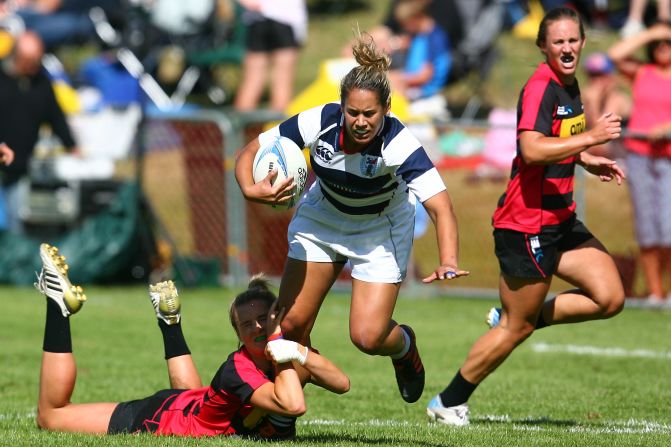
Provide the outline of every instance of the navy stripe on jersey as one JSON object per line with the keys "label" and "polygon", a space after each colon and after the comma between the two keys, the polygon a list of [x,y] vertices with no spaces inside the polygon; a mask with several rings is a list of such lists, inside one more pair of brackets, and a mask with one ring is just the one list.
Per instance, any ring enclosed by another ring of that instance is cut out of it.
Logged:
{"label": "navy stripe on jersey", "polygon": [[394,190],[398,187],[398,183],[394,182],[390,184],[379,189],[369,193],[363,192],[357,192],[345,186],[331,183],[329,180],[321,179],[322,184],[344,196],[351,198],[367,198],[375,195],[381,193],[386,193],[390,192]]}
{"label": "navy stripe on jersey", "polygon": [[424,150],[422,146],[412,153],[398,169],[397,174],[401,176],[406,183],[410,183],[410,182],[435,166],[433,164]]}
{"label": "navy stripe on jersey", "polygon": [[564,163],[560,164],[554,164],[546,166],[545,177],[547,179],[553,179],[570,178],[574,176],[575,164],[571,163]]}
{"label": "navy stripe on jersey", "polygon": [[318,163],[311,156],[311,164],[316,174],[320,179],[324,183],[330,188],[335,190],[340,194],[347,195],[353,198],[359,198],[370,197],[380,193],[384,193],[388,192],[385,188],[389,185],[393,185],[394,189],[398,182],[393,182],[392,175],[387,175],[371,179],[365,178],[343,171],[337,171],[325,168]]}
{"label": "navy stripe on jersey", "polygon": [[305,143],[300,132],[298,124],[298,114],[286,120],[280,124],[280,134],[289,138],[297,144],[299,148],[305,147]]}
{"label": "navy stripe on jersey", "polygon": [[262,146],[278,135],[289,137],[298,144],[302,142],[309,147],[311,166],[318,179],[319,188],[312,188],[307,194],[328,193],[328,200],[338,209],[345,213],[353,215],[370,214],[373,209],[375,214],[388,212],[400,206],[407,206],[406,196],[410,191],[423,201],[444,190],[445,186],[420,143],[400,121],[392,115],[385,116],[381,129],[368,146],[360,152],[350,153],[341,145],[342,133],[346,132],[345,119],[339,103],[330,103],[304,111],[259,136],[259,141]]}
{"label": "navy stripe on jersey", "polygon": [[354,207],[346,205],[337,200],[326,191],[327,190],[322,189],[322,192],[325,198],[337,209],[341,212],[348,214],[357,215],[376,214],[380,214],[389,204],[390,200],[388,200],[375,204],[368,206],[364,206]]}
{"label": "navy stripe on jersey", "polygon": [[564,209],[570,206],[573,202],[573,192],[562,194],[546,194],[542,196],[542,208],[546,210],[559,210]]}

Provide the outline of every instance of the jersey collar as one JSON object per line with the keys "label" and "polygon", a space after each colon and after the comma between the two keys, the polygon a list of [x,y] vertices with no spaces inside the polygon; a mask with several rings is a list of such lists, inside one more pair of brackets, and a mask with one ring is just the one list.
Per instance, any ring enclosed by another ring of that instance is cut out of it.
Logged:
{"label": "jersey collar", "polygon": [[374,144],[376,138],[380,137],[380,136],[384,129],[387,122],[387,115],[383,116],[383,121],[377,133],[369,145],[365,147],[358,151],[350,150],[345,147],[344,140],[344,135],[346,131],[344,124],[344,113],[341,112],[341,116],[339,126],[338,143],[338,147],[346,154],[351,154],[362,153],[366,151],[370,147]]}

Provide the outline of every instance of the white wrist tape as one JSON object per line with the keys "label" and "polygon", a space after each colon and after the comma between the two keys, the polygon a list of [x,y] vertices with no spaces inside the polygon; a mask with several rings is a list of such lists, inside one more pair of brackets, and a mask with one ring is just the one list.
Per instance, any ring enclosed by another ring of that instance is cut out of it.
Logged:
{"label": "white wrist tape", "polygon": [[307,349],[305,354],[301,353],[299,348],[299,344],[293,341],[282,339],[277,339],[268,342],[267,347],[268,351],[273,359],[276,363],[284,363],[295,360],[301,365],[305,364],[307,357]]}

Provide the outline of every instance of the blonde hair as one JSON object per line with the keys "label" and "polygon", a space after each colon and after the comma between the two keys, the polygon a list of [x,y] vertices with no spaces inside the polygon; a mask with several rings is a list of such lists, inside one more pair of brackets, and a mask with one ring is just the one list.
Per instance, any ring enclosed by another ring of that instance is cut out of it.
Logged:
{"label": "blonde hair", "polygon": [[387,74],[391,61],[389,56],[378,50],[372,38],[369,34],[361,34],[359,31],[357,38],[352,47],[353,54],[356,61],[359,65],[355,67],[342,79],[340,88],[341,104],[344,105],[345,101],[349,94],[353,89],[360,89],[372,91],[378,94],[379,102],[385,107],[389,107],[391,103],[391,91],[390,84]]}

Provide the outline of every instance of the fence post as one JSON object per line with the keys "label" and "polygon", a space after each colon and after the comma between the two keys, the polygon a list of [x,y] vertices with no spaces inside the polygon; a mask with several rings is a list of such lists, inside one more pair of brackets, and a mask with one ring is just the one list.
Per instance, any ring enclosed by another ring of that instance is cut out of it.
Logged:
{"label": "fence post", "polygon": [[247,203],[239,189],[234,173],[237,151],[245,145],[249,137],[249,127],[281,120],[285,118],[283,114],[269,110],[256,110],[249,112],[239,112],[232,109],[225,109],[224,114],[228,117],[226,121],[230,126],[230,134],[228,134],[225,157],[227,174],[226,178],[227,204],[227,217],[229,232],[229,256],[230,278],[226,278],[228,286],[242,286],[248,281],[250,272],[249,266],[250,258],[247,215]]}

